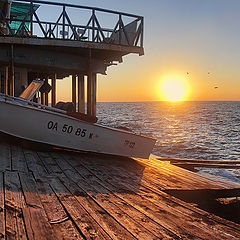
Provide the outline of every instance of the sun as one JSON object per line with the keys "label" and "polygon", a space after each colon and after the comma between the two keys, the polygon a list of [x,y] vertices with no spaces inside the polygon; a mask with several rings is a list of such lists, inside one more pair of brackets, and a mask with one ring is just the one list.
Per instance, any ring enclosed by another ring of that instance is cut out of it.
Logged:
{"label": "sun", "polygon": [[186,101],[189,93],[189,87],[186,81],[180,78],[166,78],[161,81],[160,90],[160,96],[162,100],[167,101]]}

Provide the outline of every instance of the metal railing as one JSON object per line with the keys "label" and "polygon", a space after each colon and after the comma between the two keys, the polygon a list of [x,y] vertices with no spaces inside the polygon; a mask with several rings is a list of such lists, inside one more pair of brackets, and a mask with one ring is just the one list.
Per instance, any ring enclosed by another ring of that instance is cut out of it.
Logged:
{"label": "metal railing", "polygon": [[[23,0],[15,0],[14,3],[24,3],[29,5],[28,11],[22,19],[5,16],[3,10],[0,8],[0,20],[1,28],[0,37],[3,36],[26,37],[33,38],[58,39],[96,43],[100,43],[122,45],[143,48],[143,17],[130,14],[97,8],[60,3],[45,1]],[[57,17],[55,21],[45,20],[40,20],[42,16],[39,12],[39,10],[44,7],[53,7],[58,9]],[[104,15],[112,18],[111,23],[113,27],[105,27],[102,25],[108,25],[104,20]],[[14,29],[11,25],[12,20],[18,25],[18,29]],[[87,12],[84,21],[81,18],[83,11]],[[79,23],[75,25],[73,19],[79,16],[77,20]],[[35,7],[37,5],[41,6],[37,11]],[[81,22],[87,22],[85,23],[81,24]],[[73,13],[70,11],[76,11]]]}

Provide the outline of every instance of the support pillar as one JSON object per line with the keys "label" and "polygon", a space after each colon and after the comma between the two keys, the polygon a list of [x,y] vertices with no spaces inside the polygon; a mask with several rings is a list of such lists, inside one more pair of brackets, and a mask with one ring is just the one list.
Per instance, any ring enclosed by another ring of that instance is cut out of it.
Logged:
{"label": "support pillar", "polygon": [[91,116],[96,116],[96,73],[92,73],[92,72],[88,74],[87,91],[87,114]]}
{"label": "support pillar", "polygon": [[44,93],[41,92],[40,98],[41,102],[42,105],[46,104],[45,103]]}
{"label": "support pillar", "polygon": [[52,87],[51,100],[52,107],[55,107],[56,103],[56,79],[57,75],[55,73],[52,78],[52,85],[51,83]]}
{"label": "support pillar", "polygon": [[3,87],[4,85],[3,89],[4,88],[3,90],[4,94],[8,94],[8,84],[9,78],[8,80],[9,76],[9,71],[7,70],[9,70],[8,66],[5,66],[4,71],[4,82]]}
{"label": "support pillar", "polygon": [[14,49],[12,44],[11,46],[11,54],[10,69],[10,75],[9,88],[10,92],[9,90],[11,96],[14,96],[14,87],[15,79],[14,81],[15,77],[14,62]]}
{"label": "support pillar", "polygon": [[96,117],[96,92],[97,88],[96,83],[97,83],[96,79],[97,81],[96,73],[93,73],[92,80],[92,94],[91,92],[92,97],[91,95],[92,101],[92,116]]}
{"label": "support pillar", "polygon": [[84,79],[84,75],[80,74],[79,76],[78,74],[78,112],[83,113],[85,113],[85,92]]}
{"label": "support pillar", "polygon": [[[49,102],[49,93],[47,92],[44,93],[45,101],[45,105],[48,106]],[[50,77],[46,77],[45,81],[47,84],[48,86],[49,78]]]}
{"label": "support pillar", "polygon": [[91,116],[92,114],[91,108],[92,104],[91,91],[92,93],[92,73],[89,73],[87,77],[87,115]]}
{"label": "support pillar", "polygon": [[76,75],[74,75],[76,74],[72,75],[72,101],[74,105],[74,111],[76,111]]}

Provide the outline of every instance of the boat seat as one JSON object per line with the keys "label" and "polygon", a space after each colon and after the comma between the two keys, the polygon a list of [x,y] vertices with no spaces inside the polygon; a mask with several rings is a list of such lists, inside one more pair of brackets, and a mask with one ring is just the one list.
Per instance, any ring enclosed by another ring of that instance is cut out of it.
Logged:
{"label": "boat seat", "polygon": [[68,112],[72,112],[76,111],[74,109],[74,104],[71,102],[63,102],[62,101],[58,102],[55,106],[57,108]]}

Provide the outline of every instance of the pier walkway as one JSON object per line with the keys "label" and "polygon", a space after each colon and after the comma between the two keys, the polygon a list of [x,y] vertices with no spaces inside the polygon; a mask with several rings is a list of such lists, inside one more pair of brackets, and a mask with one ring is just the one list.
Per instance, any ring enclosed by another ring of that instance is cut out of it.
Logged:
{"label": "pier walkway", "polygon": [[239,192],[240,185],[213,181],[181,168],[153,159],[147,160],[113,157],[55,150],[45,151],[25,147],[21,142],[13,143],[2,137],[0,144],[0,230],[1,238],[12,239],[136,239],[240,239],[240,226],[235,223],[228,221],[199,209],[166,193],[166,190],[198,191],[206,189],[215,191],[226,189],[231,189]]}

